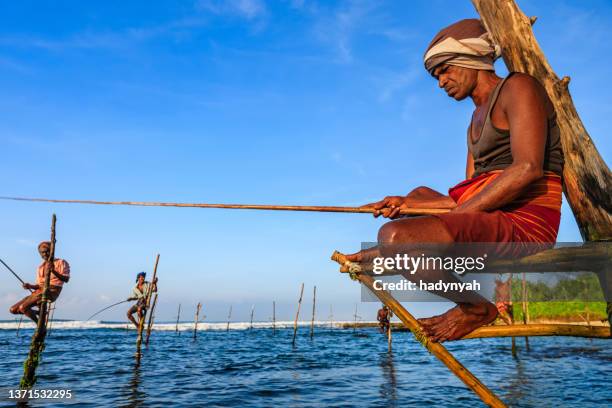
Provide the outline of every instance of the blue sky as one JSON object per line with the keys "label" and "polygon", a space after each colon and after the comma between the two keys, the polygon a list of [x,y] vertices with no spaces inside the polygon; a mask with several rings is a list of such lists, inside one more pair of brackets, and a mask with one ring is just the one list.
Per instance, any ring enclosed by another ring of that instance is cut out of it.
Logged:
{"label": "blue sky", "polygon": [[[444,191],[463,177],[466,150],[465,134],[473,104],[449,99],[422,67],[423,48],[441,27],[476,14],[469,1],[392,2],[388,1],[201,1],[161,2],[30,2],[3,2],[0,7],[0,128],[2,195],[113,200],[261,203],[320,205],[358,205],[425,185]],[[222,320],[233,303],[235,319],[246,320],[254,303],[258,321],[270,318],[272,300],[276,300],[279,319],[291,319],[301,281],[310,300],[313,284],[318,286],[319,318],[326,320],[332,303],[336,319],[350,319],[360,288],[339,273],[328,257],[334,249],[351,252],[374,237],[382,222],[365,215],[57,205],[4,202],[0,203],[0,256],[30,282],[39,261],[35,244],[48,237],[51,213],[58,214],[58,255],[71,262],[73,277],[58,303],[56,317],[83,319],[97,309],[128,296],[138,270],[151,271],[155,254],[161,252],[158,320],[171,320],[180,301],[187,316],[200,300],[209,319]],[[538,15],[535,33],[557,75],[571,75],[570,89],[580,115],[605,160],[609,163],[612,147],[609,137],[611,44],[612,6],[606,1],[518,1],[527,15]],[[9,273],[0,272],[0,319],[9,318],[7,308],[25,293]],[[565,206],[559,241],[580,240],[572,215]],[[359,304],[360,314],[372,319],[376,304]],[[441,308],[420,304],[412,307],[420,316]],[[122,319],[122,308],[103,314],[104,319]]]}

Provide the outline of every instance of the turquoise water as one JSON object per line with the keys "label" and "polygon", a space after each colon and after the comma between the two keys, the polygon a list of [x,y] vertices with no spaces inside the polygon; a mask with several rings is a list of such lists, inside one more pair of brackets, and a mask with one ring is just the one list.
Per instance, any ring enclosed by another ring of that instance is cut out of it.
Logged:
{"label": "turquoise water", "polygon": [[[319,327],[311,341],[306,328],[299,328],[296,348],[291,347],[292,329],[277,330],[276,335],[268,327],[249,330],[207,330],[199,332],[197,340],[193,341],[191,332],[154,331],[148,348],[144,348],[140,364],[135,361],[135,333],[122,329],[57,329],[52,331],[39,369],[38,388],[69,388],[75,397],[70,403],[79,406],[137,407],[180,406],[269,407],[367,406],[372,407],[429,406],[473,407],[482,405],[479,399],[413,339],[410,333],[394,333],[394,351],[387,352],[386,339],[374,329],[348,330]],[[510,339],[482,339],[451,343],[447,345],[457,358],[510,406],[521,407],[557,406],[612,406],[612,341],[566,338],[530,338],[530,352],[525,351],[523,338],[518,338],[519,359],[511,358]],[[7,402],[7,387],[17,387],[22,371],[22,364],[27,355],[32,329],[22,330],[17,338],[14,329],[1,329],[0,334],[0,385],[3,403]],[[63,402],[34,402],[29,406],[66,406]]]}

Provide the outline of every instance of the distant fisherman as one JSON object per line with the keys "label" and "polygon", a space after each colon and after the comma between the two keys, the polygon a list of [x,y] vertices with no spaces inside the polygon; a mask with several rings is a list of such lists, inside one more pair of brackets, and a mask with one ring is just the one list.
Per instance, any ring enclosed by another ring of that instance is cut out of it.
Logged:
{"label": "distant fisherman", "polygon": [[388,307],[388,306],[384,305],[380,310],[379,308],[377,315],[377,319],[379,323],[379,326],[381,333],[387,333],[388,330],[390,325],[390,318],[392,317],[392,313]]}
{"label": "distant fisherman", "polygon": [[138,328],[138,322],[134,319],[133,314],[137,312],[140,320],[146,315],[146,299],[150,290],[155,293],[157,290],[157,278],[155,278],[152,285],[150,282],[145,281],[146,275],[145,271],[137,274],[136,283],[131,296],[126,300],[131,301],[138,301],[128,310],[127,315],[128,319]]}
{"label": "distant fisherman", "polygon": [[[50,250],[50,241],[43,241],[38,246],[38,251],[44,262],[38,267],[36,277],[36,284],[24,283],[23,288],[27,290],[35,291],[18,302],[9,309],[10,313],[15,314],[24,314],[36,323],[38,322],[38,309],[32,309],[36,306],[40,306],[45,279],[45,275],[49,269],[49,265],[47,261]],[[55,302],[61,292],[63,284],[69,281],[70,275],[70,268],[68,263],[62,259],[56,258],[54,261],[54,268],[51,270],[50,283],[48,290],[48,300]]]}

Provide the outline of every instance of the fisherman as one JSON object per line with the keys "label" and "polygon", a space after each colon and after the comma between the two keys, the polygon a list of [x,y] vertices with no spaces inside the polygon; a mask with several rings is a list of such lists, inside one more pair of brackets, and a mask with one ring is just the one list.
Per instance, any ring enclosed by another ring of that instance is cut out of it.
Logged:
{"label": "fisherman", "polygon": [[[427,187],[418,187],[405,196],[389,196],[378,202],[363,206],[375,209],[374,214],[396,220],[383,224],[378,233],[378,246],[347,256],[352,262],[367,262],[378,256],[389,257],[398,253],[385,250],[394,245],[442,244],[448,247],[453,243],[483,242],[514,243],[513,247],[527,247],[533,243],[550,247],[556,240],[560,219],[562,188],[563,155],[554,107],[541,84],[534,77],[521,73],[510,73],[505,79],[497,76],[494,69],[494,61],[500,54],[479,20],[466,19],[444,28],[433,38],[424,55],[425,67],[449,96],[458,101],[470,98],[476,106],[467,133],[467,153],[466,180],[451,188],[447,196]],[[464,293],[435,293],[458,304],[440,316],[418,320],[429,337],[434,342],[457,339],[494,320],[499,312],[494,305],[476,292]],[[451,212],[438,215],[397,219],[401,210],[406,207],[447,209]],[[456,282],[454,274],[437,271],[418,271],[414,276],[424,280],[436,281],[441,278]]]}
{"label": "fisherman", "polygon": [[377,315],[377,319],[379,323],[380,332],[383,333],[387,333],[389,329],[390,323],[390,318],[392,317],[392,313],[388,307],[388,306],[384,305],[381,309],[378,310]]}
{"label": "fisherman", "polygon": [[511,284],[512,276],[511,274],[507,281],[503,281],[502,279],[495,279],[495,305],[498,311],[500,317],[505,323],[509,325],[513,324],[513,303],[511,299]]}
{"label": "fisherman", "polygon": [[55,258],[53,268],[49,268],[50,264],[47,262],[50,252],[51,243],[48,241],[43,241],[38,246],[38,251],[43,261],[37,269],[36,280],[36,284],[24,283],[23,288],[27,290],[33,290],[33,292],[18,302],[9,309],[10,313],[15,314],[23,314],[32,320],[37,324],[39,309],[34,309],[34,307],[40,307],[46,275],[50,269],[51,273],[48,290],[47,299],[51,302],[55,302],[59,296],[62,290],[63,284],[69,281],[70,277],[70,268],[68,262],[62,259]]}
{"label": "fisherman", "polygon": [[136,277],[136,284],[133,289],[132,294],[126,301],[137,301],[127,312],[128,319],[138,328],[138,322],[134,319],[133,314],[137,313],[140,321],[145,316],[146,312],[146,300],[150,290],[152,290],[152,293],[157,292],[157,278],[155,278],[152,285],[147,281],[145,281],[146,276],[146,272],[139,272]]}

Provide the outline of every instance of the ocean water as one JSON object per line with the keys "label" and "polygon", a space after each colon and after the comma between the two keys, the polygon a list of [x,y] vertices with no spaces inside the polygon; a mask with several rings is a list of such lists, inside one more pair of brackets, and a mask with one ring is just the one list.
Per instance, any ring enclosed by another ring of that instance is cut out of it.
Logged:
{"label": "ocean water", "polygon": [[[303,407],[354,406],[383,407],[415,406],[468,407],[483,406],[479,399],[439,362],[416,342],[410,333],[393,333],[393,351],[388,353],[386,338],[375,329],[347,329],[318,325],[312,341],[305,323],[299,328],[295,349],[291,343],[293,332],[290,322],[284,322],[274,335],[269,323],[257,323],[251,331],[248,323],[234,323],[228,333],[225,323],[203,323],[195,341],[190,323],[182,324],[178,335],[171,323],[158,325],[138,362],[135,356],[135,330],[125,330],[125,324],[98,322],[54,322],[38,373],[37,389],[70,389],[74,397],[69,402],[31,401],[28,406],[154,407],[171,406],[268,407],[273,406]],[[469,369],[511,407],[583,407],[612,405],[612,343],[609,339],[549,338],[530,338],[530,351],[525,351],[523,338],[518,338],[519,358],[511,357],[510,339],[482,339],[448,343],[447,347]],[[15,322],[0,322],[0,405],[7,405],[8,388],[18,386],[33,329],[22,328],[16,337]]]}

